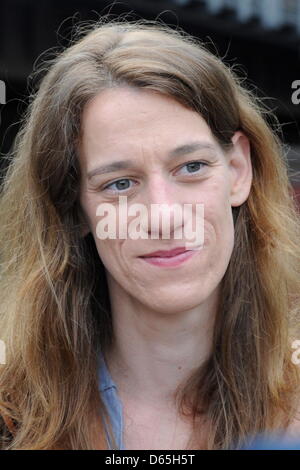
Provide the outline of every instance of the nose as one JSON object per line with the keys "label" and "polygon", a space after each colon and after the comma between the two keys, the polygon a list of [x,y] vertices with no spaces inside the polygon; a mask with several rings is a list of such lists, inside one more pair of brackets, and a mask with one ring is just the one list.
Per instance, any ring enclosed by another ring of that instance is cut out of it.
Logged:
{"label": "nose", "polygon": [[148,233],[148,237],[154,239],[166,239],[182,237],[183,223],[183,208],[180,202],[180,194],[177,187],[169,180],[168,176],[159,173],[155,173],[149,179],[146,190],[145,188],[144,202],[147,208],[147,215],[142,222],[144,223],[143,230]]}

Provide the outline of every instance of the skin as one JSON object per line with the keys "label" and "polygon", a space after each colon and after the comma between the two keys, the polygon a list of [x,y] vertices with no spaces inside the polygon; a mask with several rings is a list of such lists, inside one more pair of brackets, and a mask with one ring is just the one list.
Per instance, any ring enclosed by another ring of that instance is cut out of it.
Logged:
{"label": "skin", "polygon": [[[139,410],[144,422],[150,411],[158,416],[165,410],[174,410],[173,395],[175,389],[210,353],[212,333],[221,281],[227,268],[234,244],[234,228],[231,208],[245,203],[250,191],[252,176],[249,141],[241,131],[237,131],[232,138],[233,148],[226,153],[220,147],[203,118],[197,113],[183,106],[172,98],[154,91],[129,88],[110,89],[103,91],[86,105],[82,117],[82,137],[80,147],[80,162],[82,177],[80,188],[80,203],[84,225],[82,237],[91,231],[107,274],[115,336],[113,348],[105,354],[109,369],[121,396],[131,410]],[[160,239],[117,239],[100,240],[96,234],[97,222],[96,209],[99,204],[109,202],[117,208],[119,195],[126,195],[129,203],[141,203],[150,208],[151,204],[204,203],[204,246],[183,264],[171,268],[152,266],[138,256],[154,251],[183,246],[183,241],[173,239],[176,227],[172,226],[170,239],[162,239],[159,225],[153,228],[160,234]],[[167,152],[178,146],[195,140],[211,144],[214,149],[202,149],[190,154],[169,158]],[[96,167],[131,158],[133,164],[130,168],[95,176],[90,180],[87,174]],[[193,160],[202,162],[198,170],[190,172],[185,165]],[[130,179],[122,184],[129,189],[120,190],[120,185],[106,186],[118,179]]]}

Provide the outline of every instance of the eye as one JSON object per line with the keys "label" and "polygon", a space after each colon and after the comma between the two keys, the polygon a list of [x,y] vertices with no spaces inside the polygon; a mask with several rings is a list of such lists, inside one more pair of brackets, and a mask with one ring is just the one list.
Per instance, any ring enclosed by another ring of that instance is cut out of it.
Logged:
{"label": "eye", "polygon": [[203,166],[207,166],[207,163],[200,161],[193,161],[187,163],[182,166],[181,167],[178,171],[185,169],[188,171],[184,172],[182,173],[184,174],[193,174],[199,172],[202,168]]}
{"label": "eye", "polygon": [[116,192],[120,191],[121,192],[130,189],[130,183],[132,183],[132,180],[123,178],[125,179],[120,179],[116,181],[105,186],[103,189],[106,190],[108,189],[113,191]]}

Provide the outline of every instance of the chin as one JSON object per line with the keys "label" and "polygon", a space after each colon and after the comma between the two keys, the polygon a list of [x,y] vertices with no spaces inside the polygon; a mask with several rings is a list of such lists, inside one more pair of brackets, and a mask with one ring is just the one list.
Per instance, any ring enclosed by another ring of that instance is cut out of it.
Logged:
{"label": "chin", "polygon": [[189,310],[194,309],[201,305],[206,300],[208,296],[203,291],[202,295],[199,295],[199,288],[196,294],[192,295],[188,293],[181,293],[178,289],[175,291],[171,291],[158,294],[154,292],[151,300],[147,298],[147,302],[146,302],[151,309],[162,314],[175,314],[183,312]]}

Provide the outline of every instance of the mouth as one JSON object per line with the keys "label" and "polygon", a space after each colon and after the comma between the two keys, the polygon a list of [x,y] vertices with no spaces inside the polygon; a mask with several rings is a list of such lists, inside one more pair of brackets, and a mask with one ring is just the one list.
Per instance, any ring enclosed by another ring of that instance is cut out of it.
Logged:
{"label": "mouth", "polygon": [[160,250],[144,255],[142,255],[143,258],[150,257],[173,257],[184,252],[188,251],[190,251],[185,248],[187,247],[176,247],[176,248],[169,250]]}
{"label": "mouth", "polygon": [[158,251],[145,255],[138,257],[150,264],[163,267],[164,266],[168,267],[177,266],[181,264],[193,256],[197,252],[194,250],[189,250],[184,247],[181,247],[166,251]]}

